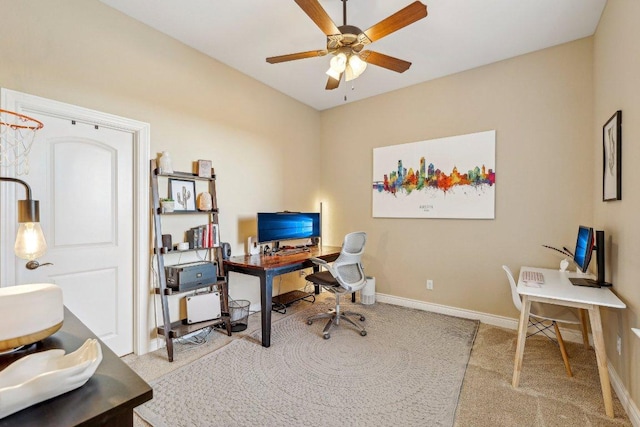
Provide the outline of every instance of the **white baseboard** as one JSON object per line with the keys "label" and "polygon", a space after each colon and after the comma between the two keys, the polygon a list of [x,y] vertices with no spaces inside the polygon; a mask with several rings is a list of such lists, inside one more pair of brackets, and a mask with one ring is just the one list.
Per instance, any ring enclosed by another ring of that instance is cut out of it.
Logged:
{"label": "white baseboard", "polygon": [[[470,319],[479,320],[483,323],[508,329],[518,330],[518,319],[495,315],[463,309],[399,297],[376,293],[376,300],[381,302],[443,314]],[[562,328],[562,337],[566,341],[582,343],[582,335],[580,331]],[[591,335],[589,337],[590,343],[592,342]]]}
{"label": "white baseboard", "polygon": [[[411,308],[475,320],[479,320],[483,323],[504,328],[517,330],[518,326],[518,319],[511,318],[442,305],[415,300],[384,294],[376,293],[376,301]],[[640,427],[640,412],[622,381],[610,362],[608,360],[608,369],[612,386],[621,403],[626,411],[634,427]],[[578,343],[582,343],[582,335],[580,331],[568,330],[563,328],[562,335],[565,340]],[[590,343],[592,343],[592,339],[590,334]]]}
{"label": "white baseboard", "polygon": [[611,383],[613,388],[621,403],[629,417],[631,422],[634,427],[640,427],[640,411],[632,399],[628,391],[625,387],[620,377],[610,363],[608,363],[608,369]]}

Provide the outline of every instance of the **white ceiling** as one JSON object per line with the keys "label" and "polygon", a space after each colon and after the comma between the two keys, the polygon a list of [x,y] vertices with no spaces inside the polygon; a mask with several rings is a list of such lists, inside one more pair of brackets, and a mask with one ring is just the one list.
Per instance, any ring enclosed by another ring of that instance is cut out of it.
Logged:
{"label": "white ceiling", "polygon": [[[371,64],[360,78],[348,83],[342,81],[339,88],[332,91],[325,90],[329,56],[312,58],[276,64],[267,64],[265,57],[326,48],[326,36],[293,0],[99,0],[104,3],[208,55],[249,76],[318,110],[326,109],[548,47],[593,35],[607,0],[422,0],[428,7],[428,16],[370,45],[366,48],[412,62],[412,68],[401,74]],[[349,0],[347,4],[347,23],[364,30],[406,6],[414,0]],[[338,26],[343,24],[341,0],[320,0],[321,5]]]}

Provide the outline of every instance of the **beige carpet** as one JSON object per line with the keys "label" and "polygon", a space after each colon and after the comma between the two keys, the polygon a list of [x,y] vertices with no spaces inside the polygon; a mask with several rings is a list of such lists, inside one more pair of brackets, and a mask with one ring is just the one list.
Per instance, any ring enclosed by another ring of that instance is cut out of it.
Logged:
{"label": "beige carpet", "polygon": [[[513,389],[510,384],[513,370],[513,359],[515,351],[516,331],[481,324],[475,340],[460,395],[455,421],[455,427],[566,426],[632,426],[614,392],[615,419],[605,417],[595,358],[594,349],[584,350],[581,344],[567,343],[568,350],[574,374],[573,378],[567,378],[557,347],[544,338],[533,337],[527,340],[523,369],[519,389]],[[241,339],[260,329],[260,314],[254,314],[250,316],[248,330],[229,337],[220,333],[213,332],[202,345],[176,344],[174,362],[168,363],[165,348],[142,356],[129,355],[122,359],[149,383],[167,373],[187,365],[235,340]],[[290,307],[285,315],[273,312],[274,322],[309,307],[310,303],[300,302]],[[145,427],[150,426],[136,415],[134,419],[134,427]],[[323,293],[319,299],[331,301],[331,297]],[[302,404],[298,410],[305,410]],[[377,303],[372,308],[382,305]]]}
{"label": "beige carpet", "polygon": [[272,327],[272,346],[267,349],[257,344],[258,334],[238,340],[152,382],[154,399],[135,410],[147,422],[159,427],[190,425],[198,426],[293,425],[315,426],[372,425],[432,426],[452,426],[461,386],[478,322],[395,306],[380,304],[374,307],[362,306],[357,308],[366,318],[368,336],[364,337],[346,325],[333,329],[329,341],[321,338],[324,321],[308,326],[305,317],[329,309],[330,305],[316,304],[308,309],[276,322]]}
{"label": "beige carpet", "polygon": [[482,324],[475,341],[465,378],[456,416],[456,427],[492,427],[531,426],[541,427],[632,426],[614,391],[614,420],[605,415],[594,349],[585,350],[581,344],[565,342],[574,377],[567,377],[558,347],[546,338],[535,336],[527,339],[519,388],[514,389],[511,384],[516,343],[516,331],[503,329]]}

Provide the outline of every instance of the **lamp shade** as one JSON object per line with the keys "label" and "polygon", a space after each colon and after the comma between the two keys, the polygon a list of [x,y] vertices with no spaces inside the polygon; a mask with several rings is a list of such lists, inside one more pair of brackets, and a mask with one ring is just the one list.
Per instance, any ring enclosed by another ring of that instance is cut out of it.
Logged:
{"label": "lamp shade", "polygon": [[327,75],[336,80],[339,80],[340,78],[341,73],[334,70],[333,68],[329,68],[326,72]]}
{"label": "lamp shade", "polygon": [[342,53],[340,53],[336,55],[331,59],[330,64],[331,68],[340,73],[344,71],[347,63],[347,59],[346,54]]}
{"label": "lamp shade", "polygon": [[357,54],[353,54],[349,57],[345,72],[345,80],[349,81],[359,77],[365,70],[368,64],[360,58]]}

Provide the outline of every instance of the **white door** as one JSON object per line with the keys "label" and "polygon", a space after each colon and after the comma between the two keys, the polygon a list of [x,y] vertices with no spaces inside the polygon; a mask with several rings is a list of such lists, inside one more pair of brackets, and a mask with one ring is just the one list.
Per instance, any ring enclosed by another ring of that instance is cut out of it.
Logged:
{"label": "white door", "polygon": [[64,304],[119,356],[133,352],[133,160],[133,138],[132,133],[56,117],[24,111],[44,123],[44,128],[38,133],[29,158],[30,174],[20,177],[32,186],[33,198],[40,201],[41,224],[48,246],[47,253],[39,260],[41,264],[48,262],[54,263],[31,271],[20,265],[15,273],[19,284],[45,282],[55,283],[62,288]]}

